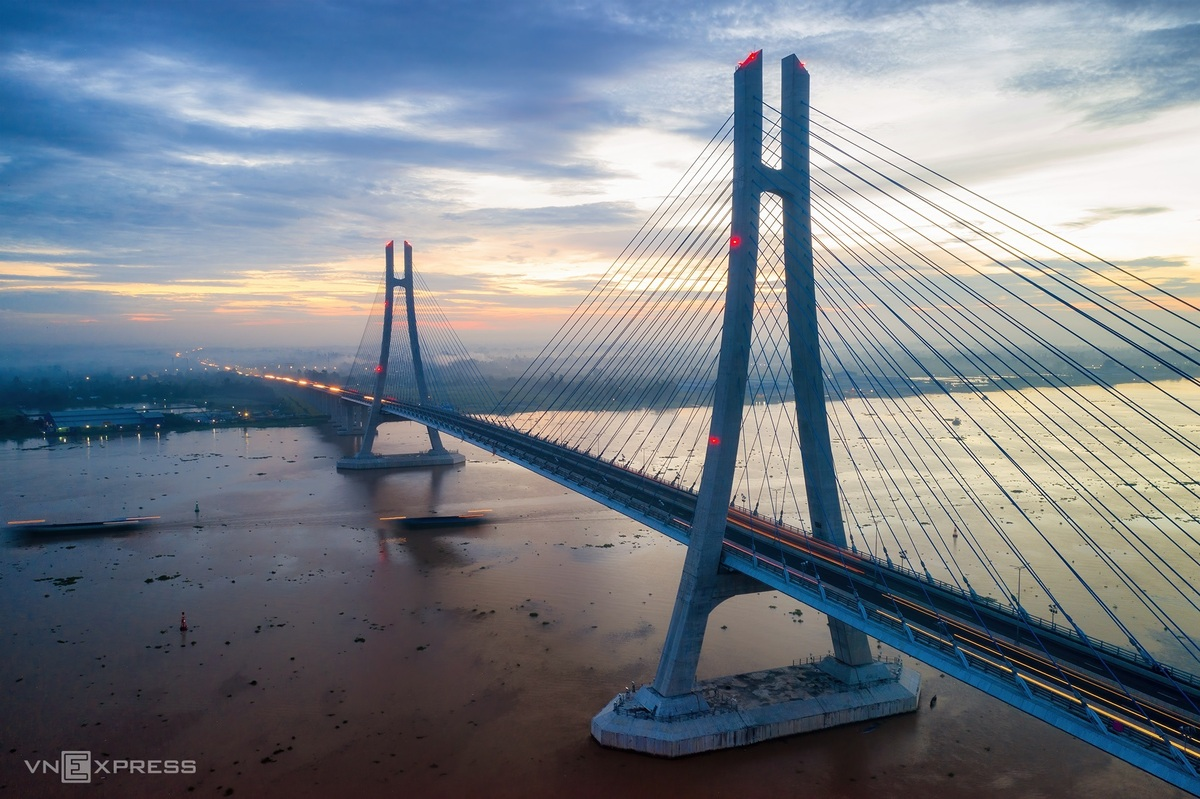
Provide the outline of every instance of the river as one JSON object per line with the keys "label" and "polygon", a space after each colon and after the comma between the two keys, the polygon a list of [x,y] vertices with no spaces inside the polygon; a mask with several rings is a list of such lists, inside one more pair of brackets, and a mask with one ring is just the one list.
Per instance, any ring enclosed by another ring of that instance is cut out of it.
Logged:
{"label": "river", "polygon": [[[339,474],[334,463],[354,445],[326,428],[276,428],[117,437],[51,445],[32,440],[0,444],[0,518],[63,520],[141,515],[161,517],[153,527],[121,534],[41,537],[4,530],[0,593],[4,655],[0,660],[0,796],[79,796],[42,762],[59,764],[62,751],[85,752],[116,774],[96,773],[91,793],[108,796],[581,796],[1047,797],[1183,797],[1182,792],[920,663],[924,696],[939,700],[905,716],[674,761],[603,749],[589,737],[590,717],[626,685],[652,680],[685,552],[679,544],[497,457],[458,442],[467,464],[433,471]],[[830,649],[823,616],[774,591],[729,600],[713,612],[699,670],[701,679],[783,665]],[[470,529],[404,532],[378,520],[382,516],[457,512],[490,508],[489,523]],[[422,429],[409,423],[383,426],[376,452],[412,451],[426,446]],[[193,773],[129,773],[129,764],[162,761]]]}

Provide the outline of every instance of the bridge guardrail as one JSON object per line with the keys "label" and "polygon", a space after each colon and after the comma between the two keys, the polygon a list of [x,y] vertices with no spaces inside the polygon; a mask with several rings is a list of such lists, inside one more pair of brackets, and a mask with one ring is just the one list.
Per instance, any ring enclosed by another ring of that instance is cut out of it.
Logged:
{"label": "bridge guardrail", "polygon": [[[1054,706],[1092,727],[1101,726],[1107,734],[1120,736],[1125,741],[1168,760],[1183,759],[1193,769],[1200,761],[1190,750],[1175,751],[1179,746],[1169,735],[1157,733],[1132,721],[1122,722],[1112,717],[1105,723],[1077,692],[1074,698],[1023,676],[1018,669],[993,662],[977,652],[974,657],[960,661],[968,668],[1010,685],[1018,681],[1026,695]],[[820,582],[807,577],[803,580],[792,580],[789,575],[795,571],[792,567],[779,564],[761,555],[727,547],[725,551],[727,557],[747,562],[781,575],[785,581],[811,594],[817,594],[825,601],[843,605],[857,612],[859,604],[837,589],[825,589]],[[875,608],[866,611],[871,622],[904,634],[910,640],[928,649],[934,649],[944,653],[959,652],[956,645],[910,621],[893,618]]]}
{"label": "bridge guardrail", "polygon": [[[983,596],[905,565],[883,560],[872,554],[852,550],[851,554],[858,559],[871,562],[880,571],[901,574],[916,582],[932,586],[945,593],[952,594],[974,605],[982,606],[993,612],[1005,615],[1032,628],[1037,628],[1062,638],[1068,638],[1084,650],[1093,649],[1131,664],[1150,668],[1181,683],[1200,689],[1200,677],[1157,661],[1147,662],[1140,652],[1118,646],[1102,640],[1084,636],[1074,625],[1059,625],[1054,621],[1030,614],[1022,607],[1019,612],[991,597]],[[773,522],[774,526],[793,535],[811,538],[807,533],[791,526]],[[749,509],[739,508],[743,513],[752,514]]]}

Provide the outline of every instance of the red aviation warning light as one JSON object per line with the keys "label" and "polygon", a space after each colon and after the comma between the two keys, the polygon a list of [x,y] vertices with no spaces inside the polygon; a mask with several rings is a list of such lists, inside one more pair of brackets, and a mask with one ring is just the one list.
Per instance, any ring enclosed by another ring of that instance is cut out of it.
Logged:
{"label": "red aviation warning light", "polygon": [[738,64],[738,69],[745,67],[758,59],[762,52],[761,50],[750,53],[743,61]]}
{"label": "red aviation warning light", "polygon": [[717,446],[720,444],[720,440],[719,436],[714,435],[710,435],[708,439],[709,446]]}
{"label": "red aviation warning light", "polygon": [[731,248],[735,248],[739,247],[742,242],[741,237],[736,235],[730,237],[729,243]]}
{"label": "red aviation warning light", "polygon": [[390,240],[386,243],[385,248],[392,248],[394,245],[394,240]]}
{"label": "red aviation warning light", "polygon": [[376,366],[374,370],[376,374],[379,374],[383,372],[383,367],[381,364]]}

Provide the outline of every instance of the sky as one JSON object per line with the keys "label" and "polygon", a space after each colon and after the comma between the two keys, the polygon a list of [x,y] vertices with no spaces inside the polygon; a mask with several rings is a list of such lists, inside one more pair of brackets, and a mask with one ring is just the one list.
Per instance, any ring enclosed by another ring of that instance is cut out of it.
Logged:
{"label": "sky", "polygon": [[416,266],[468,348],[482,356],[537,350],[604,271],[732,110],[732,74],[747,53],[763,48],[768,101],[781,58],[795,52],[812,74],[812,105],[1115,263],[1164,273],[1200,302],[1200,4],[1193,0],[1057,0],[690,2],[686,0],[422,0],[235,1],[0,0],[0,362],[9,354],[99,346],[356,348],[380,282],[385,241],[412,241]]}

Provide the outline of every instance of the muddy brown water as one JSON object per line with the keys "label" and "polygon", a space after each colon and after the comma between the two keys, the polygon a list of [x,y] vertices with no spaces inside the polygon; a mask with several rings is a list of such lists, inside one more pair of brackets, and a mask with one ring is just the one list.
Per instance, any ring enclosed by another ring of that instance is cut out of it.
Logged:
{"label": "muddy brown water", "polygon": [[[651,681],[682,563],[683,547],[551,482],[462,443],[467,465],[429,472],[337,473],[334,464],[353,444],[320,427],[119,437],[47,446],[29,441],[0,446],[0,518],[63,520],[157,514],[156,526],[123,534],[40,537],[4,530],[0,630],[0,796],[338,796],[489,797],[725,796],[902,797],[1181,797],[1185,794],[920,663],[925,700],[916,714],[674,761],[603,749],[589,736],[590,717],[626,685]],[[783,665],[830,649],[823,617],[776,592],[729,600],[713,613],[700,666],[701,678]],[[192,762],[188,774],[98,773],[86,789],[44,770],[66,751],[84,751],[96,761]],[[489,507],[490,523],[467,529],[405,531],[379,521],[379,516],[455,513]],[[419,449],[423,431],[412,425],[387,425],[376,451]]]}

